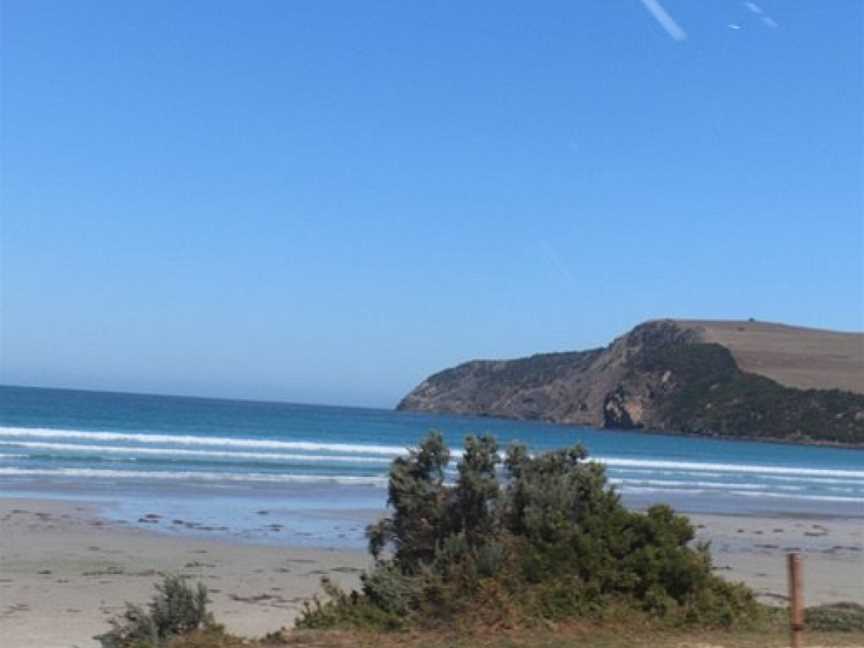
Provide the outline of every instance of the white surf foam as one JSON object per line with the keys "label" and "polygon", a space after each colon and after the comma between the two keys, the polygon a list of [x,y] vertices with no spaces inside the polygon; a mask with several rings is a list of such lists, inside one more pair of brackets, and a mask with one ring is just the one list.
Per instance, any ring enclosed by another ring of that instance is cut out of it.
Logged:
{"label": "white surf foam", "polygon": [[71,468],[45,469],[28,469],[1,467],[0,476],[27,477],[45,477],[107,479],[169,480],[184,481],[295,483],[329,483],[359,485],[385,486],[388,480],[383,477],[272,474],[262,473],[243,473],[245,474],[189,471],[149,471]]}
{"label": "white surf foam", "polygon": [[803,478],[791,476],[786,476],[766,475],[762,479],[774,481],[805,481],[809,483],[820,484],[832,484],[855,485],[864,488],[864,480],[849,478],[825,478],[813,477]]}
{"label": "white surf foam", "polygon": [[[667,480],[636,479],[618,478],[610,478],[609,482],[616,485],[633,486],[646,486],[672,488],[692,488],[726,490],[733,489],[756,491],[760,491],[765,490],[766,484],[725,482],[699,481]],[[798,491],[803,490],[804,486],[777,486],[776,489],[787,491]]]}
{"label": "white surf foam", "polygon": [[780,498],[798,500],[858,503],[864,505],[864,498],[858,497],[830,496],[826,495],[811,495],[797,494],[791,495],[783,493],[742,491],[734,491],[728,491],[732,494],[749,497]]}
{"label": "white surf foam", "polygon": [[[241,448],[263,450],[290,450],[306,452],[328,452],[352,455],[367,455],[393,457],[405,455],[409,448],[398,446],[367,444],[328,443],[309,441],[284,441],[272,439],[259,439],[140,433],[9,427],[0,427],[0,438],[11,439],[52,439],[113,442],[125,442],[137,444],[164,444],[184,446],[215,447],[226,449]],[[856,470],[707,462],[680,461],[656,459],[640,459],[599,456],[591,459],[615,468],[647,469],[673,471],[705,471],[713,473],[733,473],[806,477],[864,479],[864,470]],[[452,451],[454,457],[462,456],[460,451]]]}
{"label": "white surf foam", "polygon": [[13,438],[73,439],[85,441],[102,441],[127,442],[145,444],[166,444],[227,447],[313,451],[327,451],[351,453],[363,453],[390,456],[399,456],[407,453],[407,448],[395,446],[314,442],[308,441],[283,441],[268,439],[257,439],[160,434],[70,430],[38,428],[0,427],[0,437]]}
{"label": "white surf foam", "polygon": [[700,495],[705,493],[705,491],[700,489],[684,489],[670,488],[648,487],[643,487],[631,486],[624,489],[624,492],[631,495],[636,494],[649,494],[668,493],[692,495]]}
{"label": "white surf foam", "polygon": [[[851,497],[810,495],[782,493],[776,493],[765,491],[732,490],[723,492],[724,495],[734,495],[752,498],[764,498],[815,501],[855,503],[864,504],[864,499]],[[682,495],[696,495],[717,494],[711,490],[697,489],[630,486],[624,485],[621,492],[630,495],[671,494]]]}
{"label": "white surf foam", "polygon": [[234,459],[247,459],[289,462],[325,462],[369,464],[390,464],[390,459],[381,457],[365,456],[290,454],[270,452],[225,451],[172,448],[152,448],[45,442],[20,441],[0,441],[0,445],[39,450],[82,453],[135,455],[175,457],[192,457]]}
{"label": "white surf foam", "polygon": [[685,470],[703,470],[716,472],[776,475],[843,477],[858,479],[864,479],[864,470],[843,470],[799,467],[793,466],[776,466],[745,464],[707,463],[683,461],[674,461],[651,459],[630,459],[610,457],[594,457],[594,460],[609,466],[624,467],[650,467],[662,469]]}

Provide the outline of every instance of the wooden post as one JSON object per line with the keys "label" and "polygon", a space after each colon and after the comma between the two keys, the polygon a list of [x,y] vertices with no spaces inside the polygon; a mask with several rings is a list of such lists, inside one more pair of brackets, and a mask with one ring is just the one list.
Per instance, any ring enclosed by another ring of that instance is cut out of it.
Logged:
{"label": "wooden post", "polygon": [[788,553],[788,571],[789,593],[791,640],[791,644],[792,648],[803,648],[804,613],[801,570],[801,556],[797,553]]}

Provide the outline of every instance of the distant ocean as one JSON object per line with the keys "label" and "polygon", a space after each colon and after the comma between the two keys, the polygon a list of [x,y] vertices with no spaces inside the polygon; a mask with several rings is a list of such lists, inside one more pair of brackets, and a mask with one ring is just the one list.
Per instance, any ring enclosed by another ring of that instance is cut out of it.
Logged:
{"label": "distant ocean", "polygon": [[629,506],[640,507],[665,501],[684,512],[864,516],[864,451],[692,438],[489,419],[396,412],[388,410],[0,386],[0,495],[105,502],[112,518],[173,533],[223,534],[242,540],[325,546],[362,546],[364,525],[385,510],[388,463],[436,428],[456,449],[467,434],[491,433],[503,447],[517,440],[536,452],[583,443],[593,459],[606,463],[609,477]]}

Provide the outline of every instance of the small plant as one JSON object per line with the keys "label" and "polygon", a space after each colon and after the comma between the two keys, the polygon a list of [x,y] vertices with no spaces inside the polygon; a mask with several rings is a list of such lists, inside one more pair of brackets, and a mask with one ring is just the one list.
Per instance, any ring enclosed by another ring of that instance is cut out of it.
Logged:
{"label": "small plant", "polygon": [[176,575],[165,576],[162,583],[155,585],[157,591],[146,608],[126,602],[126,610],[118,616],[110,620],[111,630],[94,638],[101,643],[102,648],[163,648],[172,638],[196,631],[214,628],[212,615],[207,611],[208,597],[206,588],[201,582],[193,589],[182,576]]}

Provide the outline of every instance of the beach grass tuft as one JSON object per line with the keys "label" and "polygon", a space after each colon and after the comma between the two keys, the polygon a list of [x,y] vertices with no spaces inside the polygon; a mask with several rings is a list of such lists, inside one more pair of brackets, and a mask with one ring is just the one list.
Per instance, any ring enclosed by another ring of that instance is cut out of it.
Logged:
{"label": "beach grass tuft", "polygon": [[207,607],[209,601],[206,587],[200,582],[193,588],[184,577],[179,575],[166,575],[161,584],[156,584],[156,593],[146,608],[126,602],[126,608],[122,614],[110,620],[111,630],[95,637],[103,648],[159,648],[166,645],[175,637],[188,635],[202,630],[219,632]]}

